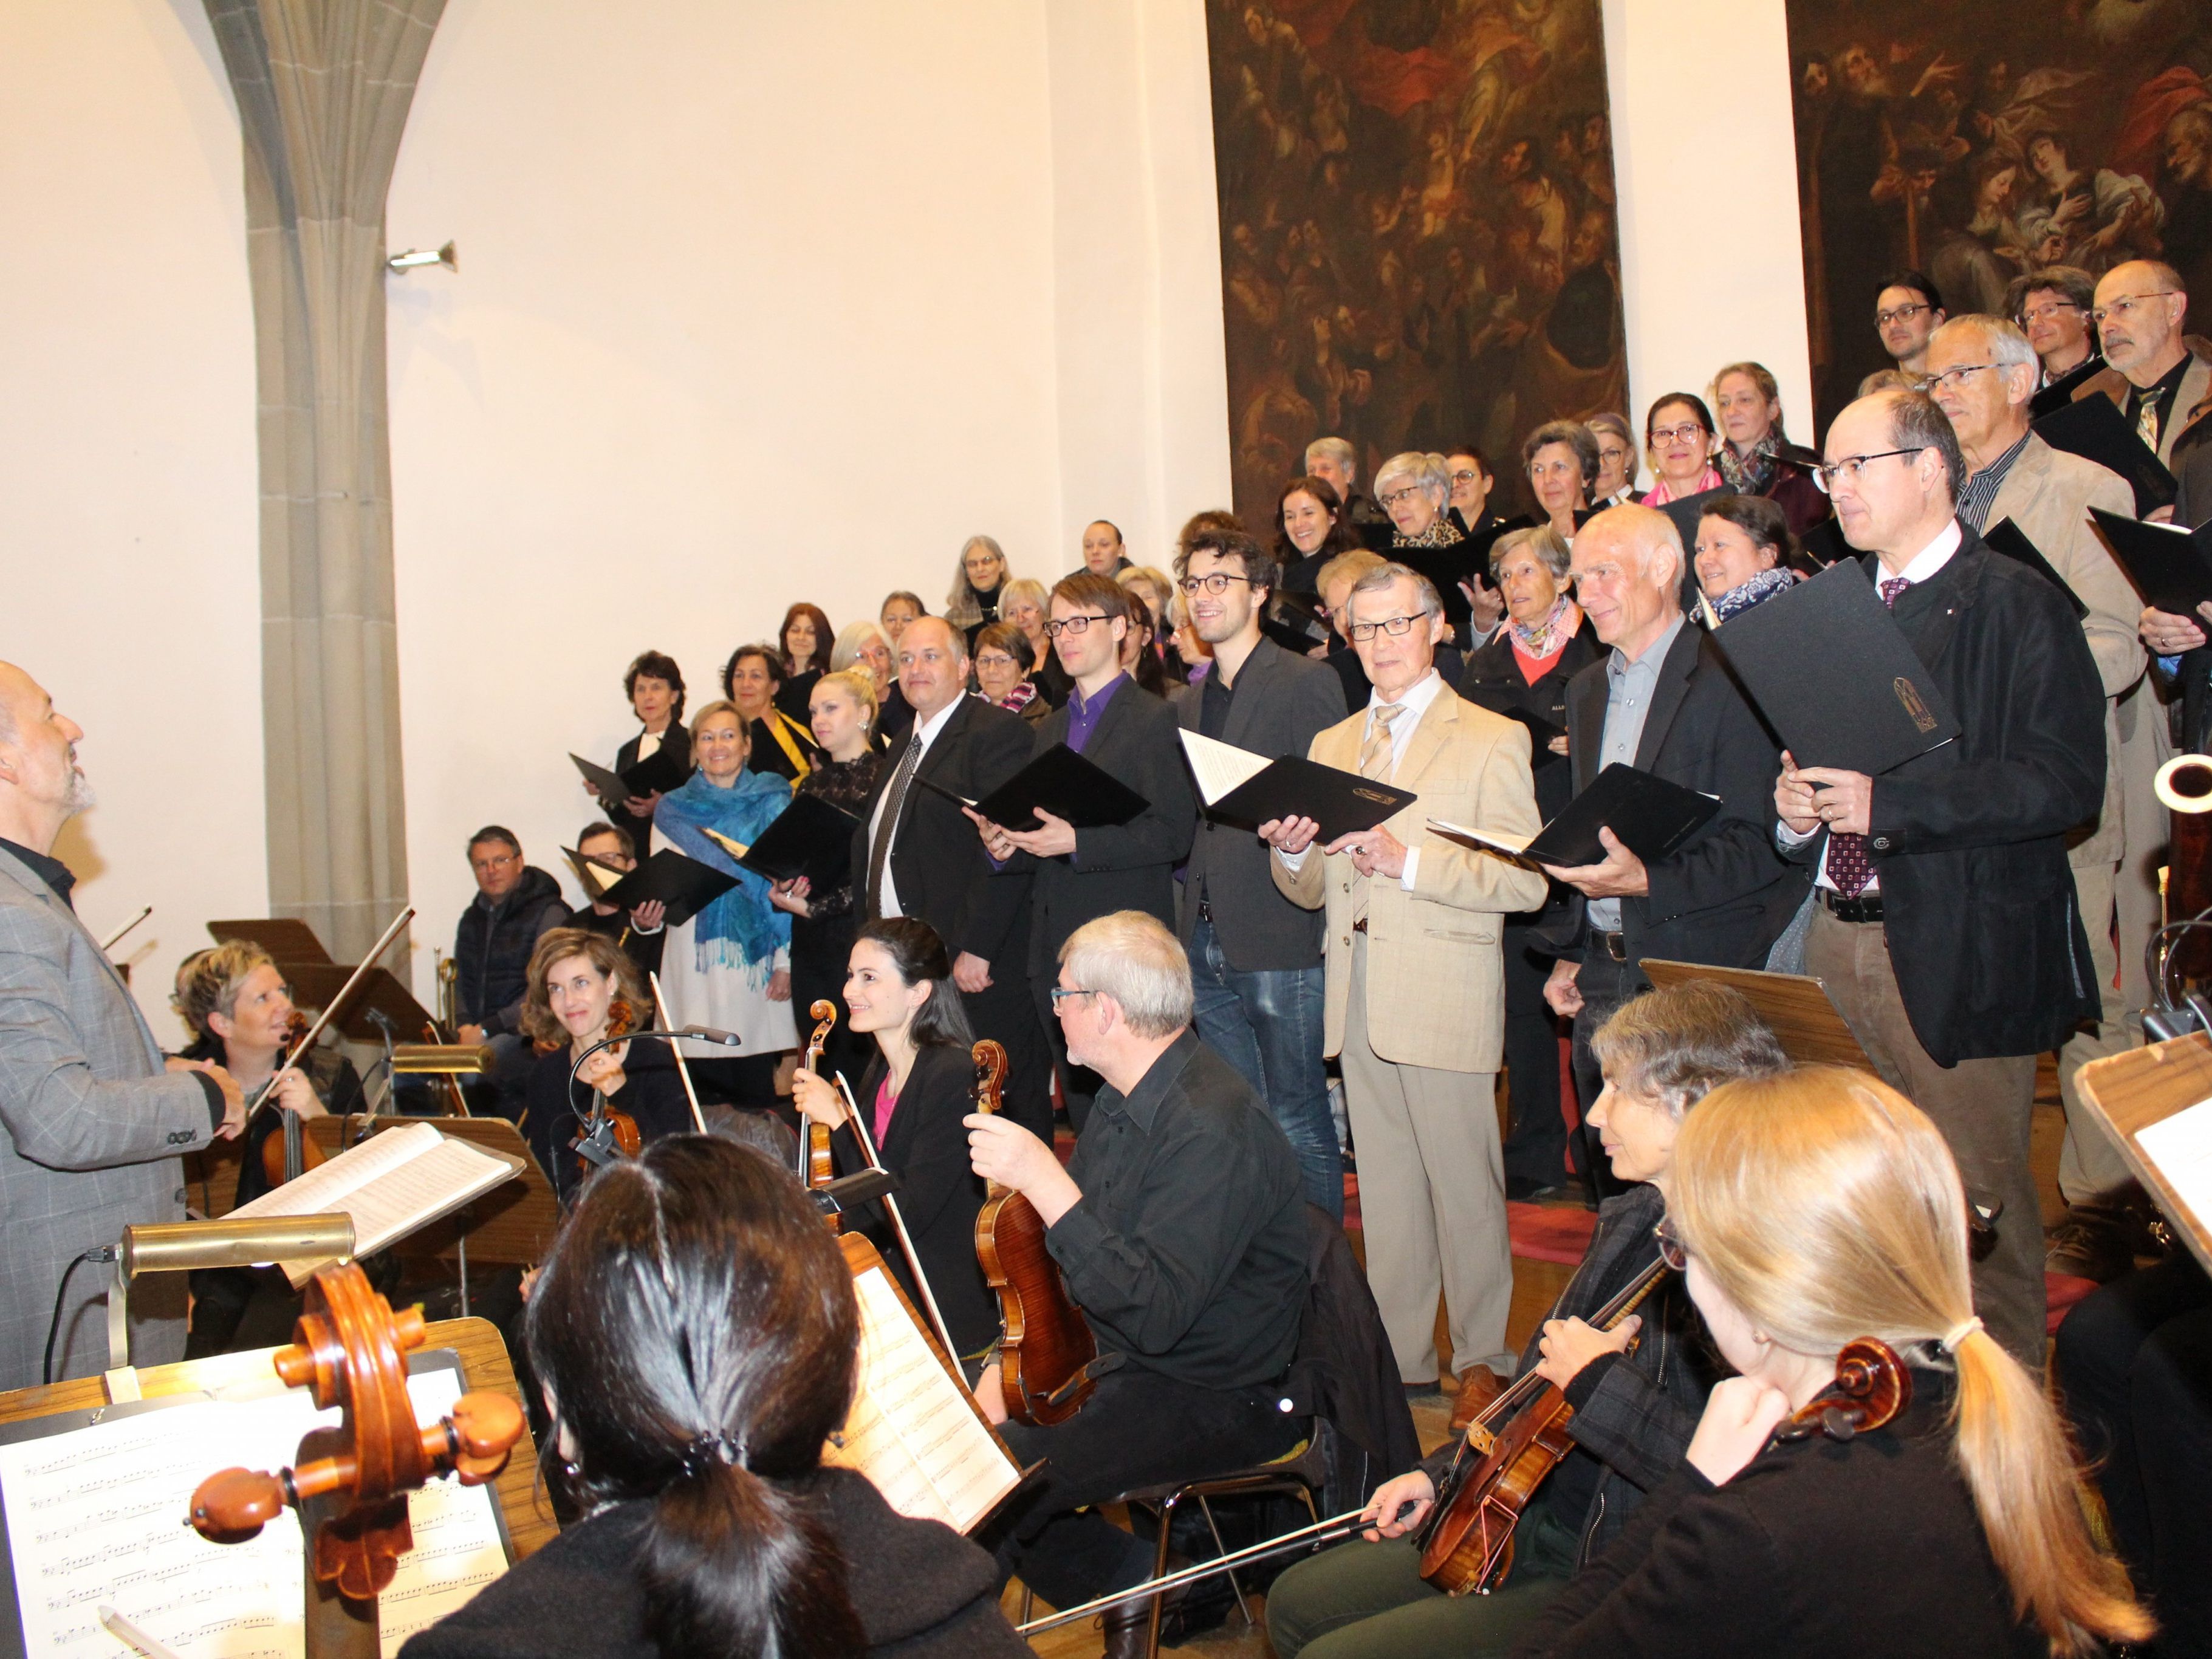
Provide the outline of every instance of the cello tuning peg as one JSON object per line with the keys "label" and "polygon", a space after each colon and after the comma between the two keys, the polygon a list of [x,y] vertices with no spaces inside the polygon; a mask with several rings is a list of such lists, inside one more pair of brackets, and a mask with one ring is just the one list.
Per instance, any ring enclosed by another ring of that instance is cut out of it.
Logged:
{"label": "cello tuning peg", "polygon": [[234,1467],[221,1471],[204,1480],[193,1493],[189,1515],[191,1526],[202,1537],[222,1543],[245,1541],[257,1536],[263,1527],[280,1516],[285,1508],[285,1489],[277,1476]]}

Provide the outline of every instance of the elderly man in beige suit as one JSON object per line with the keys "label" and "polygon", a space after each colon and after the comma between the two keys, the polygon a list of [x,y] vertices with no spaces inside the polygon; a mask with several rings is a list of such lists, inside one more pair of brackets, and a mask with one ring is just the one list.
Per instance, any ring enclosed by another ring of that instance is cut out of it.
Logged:
{"label": "elderly man in beige suit", "polygon": [[1262,824],[1277,885],[1297,904],[1326,910],[1326,1050],[1340,1057],[1360,1170],[1368,1273],[1405,1382],[1430,1387],[1438,1376],[1434,1333],[1439,1291],[1446,1302],[1460,1416],[1492,1398],[1514,1364],[1504,1337],[1512,1285],[1495,1093],[1503,1039],[1502,913],[1537,909],[1547,894],[1541,874],[1428,833],[1429,817],[1530,835],[1538,829],[1527,729],[1462,700],[1432,667],[1444,626],[1438,594],[1426,578],[1395,562],[1362,576],[1350,593],[1347,633],[1373,687],[1368,708],[1316,736],[1310,758],[1418,793],[1418,799],[1381,826],[1315,848],[1317,825],[1304,817]]}
{"label": "elderly man in beige suit", "polygon": [[2089,508],[2133,516],[2133,492],[2118,475],[2088,460],[2053,449],[2028,428],[2038,361],[2029,339],[2013,322],[1986,315],[1968,315],[1945,323],[1930,343],[1930,392],[1953,422],[1969,471],[1958,505],[1959,519],[1981,532],[2008,520],[2035,544],[2088,611],[2081,623],[2106,699],[2106,777],[2103,807],[2097,820],[2076,832],[2069,855],[2103,1003],[2097,1027],[2079,1032],[2060,1054],[2060,1083],[2068,1117],[2059,1185],[2074,1213],[2052,1246],[2053,1268],[2108,1279],[2131,1264],[2122,1218],[2108,1201],[2130,1182],[2130,1173],[2108,1136],[2081,1108],[2075,1080],[2081,1065],[2140,1042],[2124,1023],[2127,1011],[2144,1006],[2142,955],[2157,912],[2154,878],[2131,875],[2143,890],[2118,907],[2118,945],[2112,942],[2117,891],[2125,847],[2124,713],[2132,728],[2138,702],[2152,706],[2140,686],[2148,659],[2136,636],[2141,599],[2092,526]]}

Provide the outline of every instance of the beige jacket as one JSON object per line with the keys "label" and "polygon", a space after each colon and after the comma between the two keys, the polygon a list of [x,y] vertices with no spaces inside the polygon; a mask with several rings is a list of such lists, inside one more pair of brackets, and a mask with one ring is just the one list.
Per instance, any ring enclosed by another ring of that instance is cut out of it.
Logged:
{"label": "beige jacket", "polygon": [[2069,850],[2071,861],[2081,866],[2115,862],[2121,856],[2120,744],[2116,702],[2142,676],[2147,657],[2136,633],[2142,600],[2092,526],[2087,511],[2094,507],[2126,517],[2134,516],[2133,492],[2118,476],[2092,461],[2058,451],[2031,432],[2022,452],[2006,475],[1986,517],[1990,526],[2008,518],[2033,543],[2090,612],[2081,623],[2106,696],[2106,781],[2104,806],[2094,832],[2075,841]]}
{"label": "beige jacket", "polygon": [[[2178,440],[2204,415],[2207,398],[2212,397],[2212,342],[2191,334],[2183,340],[2191,355],[2191,362],[2182,379],[2161,433],[2157,452],[2159,459],[2170,466]],[[2108,368],[2076,387],[2073,398],[2100,394],[2109,398],[2124,414],[2131,385],[2118,369]],[[2132,516],[2132,495],[2129,510]]]}
{"label": "beige jacket", "polygon": [[[1394,1063],[1468,1073],[1495,1072],[1501,1063],[1503,1025],[1501,915],[1540,908],[1547,892],[1541,874],[1428,832],[1428,817],[1531,836],[1540,825],[1533,792],[1528,729],[1463,701],[1447,685],[1425,711],[1389,782],[1419,797],[1386,823],[1397,840],[1420,851],[1412,893],[1395,878],[1370,881],[1366,1011],[1370,1041],[1379,1057]],[[1275,884],[1296,903],[1326,911],[1326,1053],[1335,1056],[1344,1046],[1352,967],[1354,870],[1349,854],[1326,856],[1311,848],[1294,873],[1279,855],[1270,861]],[[1356,771],[1368,716],[1365,709],[1316,735],[1310,758],[1348,771]]]}

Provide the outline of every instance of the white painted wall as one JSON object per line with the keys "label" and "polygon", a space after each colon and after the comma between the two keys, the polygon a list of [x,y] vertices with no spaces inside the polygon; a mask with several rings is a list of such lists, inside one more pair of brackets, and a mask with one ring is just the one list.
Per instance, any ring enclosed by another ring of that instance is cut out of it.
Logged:
{"label": "white painted wall", "polygon": [[77,910],[102,935],[150,902],[155,914],[116,951],[164,1041],[182,1040],[166,1001],[178,960],[208,943],[205,919],[267,913],[258,629],[253,348],[237,121],[204,15],[196,0],[0,0],[0,483],[1,655],[32,672],[88,732],[80,751],[101,804],[70,825],[59,851],[79,874]]}
{"label": "white painted wall", "polygon": [[1650,401],[1674,390],[1705,395],[1714,371],[1731,361],[1759,360],[1777,375],[1790,434],[1809,443],[1812,405],[1786,22],[1783,0],[1602,0],[1620,218],[1632,422],[1640,430]]}

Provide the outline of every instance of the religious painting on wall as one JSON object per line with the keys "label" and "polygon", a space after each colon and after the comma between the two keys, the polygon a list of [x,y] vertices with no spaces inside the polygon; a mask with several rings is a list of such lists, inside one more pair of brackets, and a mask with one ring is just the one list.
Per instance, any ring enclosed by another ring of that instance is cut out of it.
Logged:
{"label": "religious painting on wall", "polygon": [[2130,258],[2154,257],[2175,264],[2212,314],[2212,10],[2197,0],[2063,0],[2032,6],[2009,1],[1788,0],[1808,316],[1818,422],[1822,430],[1868,374],[1894,367],[1877,333],[1876,301],[1886,273],[1912,268],[1931,277],[1949,313],[2002,313],[2008,285],[2015,276],[2056,264],[2080,266],[2097,276]]}
{"label": "religious painting on wall", "polygon": [[1356,447],[1363,482],[1395,453],[1478,443],[1498,468],[1502,501],[1515,500],[1521,441],[1542,421],[1620,408],[1626,382],[1614,187],[1598,0],[1207,0],[1236,510],[1255,526],[1270,522],[1281,484],[1302,471],[1304,446],[1317,435],[1342,435]]}

